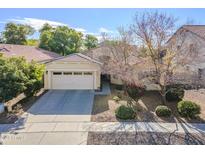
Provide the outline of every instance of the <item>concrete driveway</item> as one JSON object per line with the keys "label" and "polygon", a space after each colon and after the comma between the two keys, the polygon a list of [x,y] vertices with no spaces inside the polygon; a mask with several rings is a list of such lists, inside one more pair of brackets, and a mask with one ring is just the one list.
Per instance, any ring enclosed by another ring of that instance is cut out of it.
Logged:
{"label": "concrete driveway", "polygon": [[94,92],[91,90],[50,90],[39,99],[22,117],[26,122],[57,122],[76,121],[90,121],[94,97]]}
{"label": "concrete driveway", "polygon": [[[12,125],[7,125],[0,127],[0,141],[2,138],[2,144],[87,144],[88,131],[77,131],[81,127],[80,123],[85,123],[90,122],[93,103],[94,97],[94,91],[90,90],[51,90],[39,98],[35,104],[25,113],[22,116],[16,124]],[[74,125],[69,125],[75,122],[78,122]],[[1,132],[5,132],[2,135]]]}
{"label": "concrete driveway", "polygon": [[90,122],[93,103],[94,99],[94,95],[106,95],[110,93],[109,84],[103,84],[102,92],[95,92],[91,90],[51,90],[39,98],[35,104],[24,114],[22,116],[16,124],[10,124],[0,125],[0,144],[63,144],[72,144],[76,145],[83,144],[87,144],[87,140],[89,128],[94,123]]}

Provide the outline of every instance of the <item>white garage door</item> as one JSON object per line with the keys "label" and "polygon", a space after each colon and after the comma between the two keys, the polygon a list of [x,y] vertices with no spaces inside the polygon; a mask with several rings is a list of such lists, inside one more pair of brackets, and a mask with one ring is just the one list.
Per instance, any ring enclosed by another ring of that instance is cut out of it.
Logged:
{"label": "white garage door", "polygon": [[94,76],[93,72],[52,72],[52,89],[94,89]]}

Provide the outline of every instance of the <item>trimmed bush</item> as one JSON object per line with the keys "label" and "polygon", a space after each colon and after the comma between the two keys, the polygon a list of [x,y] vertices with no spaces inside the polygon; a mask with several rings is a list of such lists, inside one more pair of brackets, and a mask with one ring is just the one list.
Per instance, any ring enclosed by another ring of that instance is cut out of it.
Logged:
{"label": "trimmed bush", "polygon": [[128,85],[127,88],[127,92],[130,97],[134,99],[136,99],[140,97],[144,94],[145,89],[141,87],[138,87],[133,85],[132,87],[132,85]]}
{"label": "trimmed bush", "polygon": [[115,96],[114,95],[113,100],[117,102],[121,100],[120,99],[118,96]]}
{"label": "trimmed bush", "polygon": [[180,115],[184,117],[192,118],[196,117],[197,114],[200,114],[200,106],[193,102],[189,101],[180,101],[179,103],[178,101],[177,108],[177,109]]}
{"label": "trimmed bush", "polygon": [[116,109],[115,114],[117,118],[125,120],[132,119],[136,118],[135,117],[135,113],[134,110],[130,107],[124,106],[126,105],[122,105]]}
{"label": "trimmed bush", "polygon": [[166,100],[169,101],[178,101],[182,100],[182,99],[184,96],[184,87],[181,85],[173,85],[171,86],[167,86],[167,89],[168,91],[166,95]]}
{"label": "trimmed bush", "polygon": [[162,105],[160,105],[156,107],[155,112],[157,116],[162,117],[170,117],[171,115],[171,109],[166,106]]}

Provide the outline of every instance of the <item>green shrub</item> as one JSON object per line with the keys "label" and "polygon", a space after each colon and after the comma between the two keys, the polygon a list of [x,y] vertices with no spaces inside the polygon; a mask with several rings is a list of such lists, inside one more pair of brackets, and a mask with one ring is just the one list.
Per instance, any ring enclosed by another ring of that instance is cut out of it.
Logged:
{"label": "green shrub", "polygon": [[23,92],[28,96],[32,96],[38,92],[43,86],[43,77],[44,69],[44,65],[41,65],[33,61],[30,64],[29,62],[28,69],[28,75],[27,75],[29,78],[26,84],[26,88],[27,87],[25,91]]}
{"label": "green shrub", "polygon": [[32,95],[36,93],[42,85],[42,79],[44,71],[44,65],[39,64],[34,62],[27,62],[24,58],[20,57],[16,58],[16,57],[9,58],[1,57],[0,55],[0,102],[6,102],[14,98],[19,95],[19,94],[24,93],[28,95]]}
{"label": "green shrub", "polygon": [[179,103],[178,101],[177,108],[177,109],[180,115],[184,117],[192,118],[196,117],[197,114],[200,114],[200,106],[193,102],[189,101],[180,101]]}
{"label": "green shrub", "polygon": [[166,100],[169,101],[178,101],[182,100],[182,99],[184,96],[184,87],[181,85],[173,85],[171,86],[167,86],[168,93],[167,91],[166,96]]}
{"label": "green shrub", "polygon": [[170,117],[171,115],[171,109],[166,106],[162,105],[160,105],[156,107],[155,112],[157,116],[162,117]]}
{"label": "green shrub", "polygon": [[115,114],[117,118],[125,120],[130,119],[134,119],[135,118],[135,114],[134,110],[130,107],[124,106],[126,105],[122,105],[116,109]]}
{"label": "green shrub", "polygon": [[26,89],[25,83],[27,82],[27,76],[25,76],[24,71],[25,71],[27,66],[26,63],[25,59],[21,58],[10,58],[0,57],[0,102],[6,102],[11,99],[12,99],[21,93]]}
{"label": "green shrub", "polygon": [[127,88],[127,92],[130,97],[134,99],[141,97],[144,93],[145,89],[142,87],[138,87],[134,85],[128,85]]}
{"label": "green shrub", "polygon": [[32,79],[34,80],[30,80],[26,85],[27,89],[24,91],[25,95],[29,97],[35,95],[38,91],[39,93],[39,91],[43,86],[43,85],[42,81],[36,80]]}
{"label": "green shrub", "polygon": [[115,96],[114,95],[113,100],[117,102],[121,100],[120,99],[118,96]]}

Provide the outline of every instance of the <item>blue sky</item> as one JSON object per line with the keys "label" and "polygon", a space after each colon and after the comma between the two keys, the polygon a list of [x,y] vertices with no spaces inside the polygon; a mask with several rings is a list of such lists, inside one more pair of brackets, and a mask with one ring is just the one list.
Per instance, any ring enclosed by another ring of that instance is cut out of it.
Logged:
{"label": "blue sky", "polygon": [[[204,15],[205,9],[119,9],[115,8],[113,9],[0,9],[0,31],[2,31],[6,22],[13,21],[13,22],[29,24],[37,30],[40,28],[43,23],[48,22],[55,26],[60,25],[67,25],[86,34],[87,33],[93,34],[97,36],[102,32],[106,32],[111,34],[115,34],[117,27],[122,26],[120,25],[126,26],[132,23],[133,17],[136,12],[138,13],[146,11],[153,11],[157,10],[160,12],[165,12],[174,16],[178,19],[177,25],[179,26],[187,22],[187,20],[193,20],[197,24],[205,24],[205,20]],[[32,37],[38,37],[38,33],[37,33]]]}

